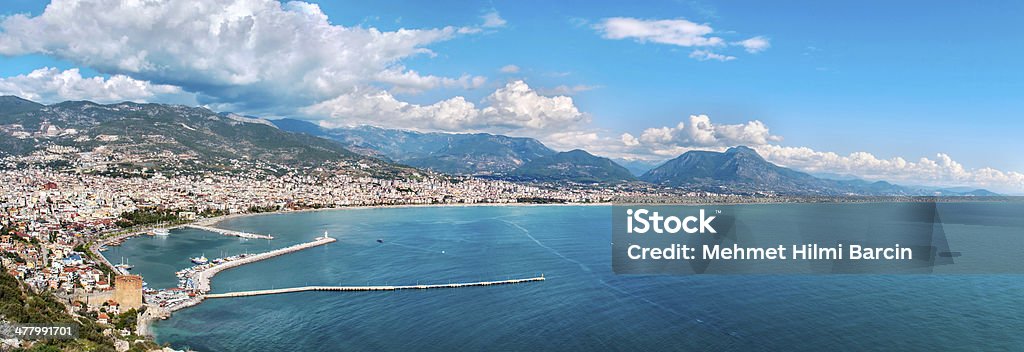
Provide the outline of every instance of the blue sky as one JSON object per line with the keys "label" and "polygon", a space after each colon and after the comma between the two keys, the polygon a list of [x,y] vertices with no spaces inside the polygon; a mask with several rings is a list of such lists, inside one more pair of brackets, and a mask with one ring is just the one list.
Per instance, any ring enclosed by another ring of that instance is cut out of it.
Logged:
{"label": "blue sky", "polygon": [[[767,2],[653,1],[641,3],[577,1],[405,2],[313,1],[332,26],[392,33],[401,29],[424,30],[453,28],[441,38],[423,38],[414,46],[430,52],[403,52],[381,62],[359,62],[371,67],[357,74],[389,70],[437,78],[435,83],[412,87],[376,76],[325,90],[296,89],[290,96],[262,83],[207,89],[218,82],[181,80],[180,73],[125,69],[101,64],[112,57],[67,50],[82,38],[54,38],[40,48],[4,49],[0,38],[0,77],[22,76],[42,67],[77,68],[82,77],[124,75],[131,79],[172,87],[159,94],[145,92],[137,100],[177,100],[196,93],[196,103],[216,108],[264,115],[301,117],[330,126],[388,120],[371,114],[387,104],[414,104],[411,115],[386,126],[427,130],[492,132],[535,137],[560,149],[580,147],[611,157],[662,160],[689,149],[720,149],[732,144],[764,144],[757,149],[779,163],[812,172],[852,173],[867,178],[894,179],[903,183],[977,185],[1010,190],[1024,186],[1013,174],[993,180],[984,167],[1011,174],[1024,171],[1024,144],[1018,136],[1024,129],[1024,21],[1024,2],[881,2],[791,1]],[[608,19],[627,19],[646,26],[658,21],[707,26],[712,31],[696,37],[722,39],[719,45],[678,45],[627,32],[615,39]],[[434,104],[459,96],[472,105],[471,119],[435,115],[440,107]],[[720,127],[710,142],[697,137],[690,115],[706,115],[716,126],[739,126],[732,135]],[[4,16],[21,13],[38,20],[45,17],[41,1],[15,1],[2,4]],[[922,156],[942,164],[939,152],[956,161],[933,168],[923,164],[890,171],[900,162],[878,164],[849,154],[864,151],[881,161],[902,160],[916,164]],[[562,115],[531,111],[502,114],[502,107],[526,105],[551,109],[567,108]],[[758,37],[771,45],[749,53],[738,41]],[[379,90],[390,96],[361,110],[346,107],[360,104]],[[726,61],[694,59],[696,50],[734,58]],[[771,131],[758,134],[744,127],[756,119]],[[623,145],[623,132],[637,138],[639,145]],[[157,47],[132,47],[156,57]],[[544,99],[561,95],[571,98],[571,103]],[[668,128],[660,139],[647,129]],[[507,64],[518,66],[518,72],[500,72]],[[288,96],[287,100],[266,100],[266,95]],[[24,81],[7,80],[7,91]],[[505,23],[485,23],[488,15]],[[274,16],[279,12],[265,11],[255,16]],[[529,88],[511,86],[521,79]],[[0,37],[13,33],[9,24]],[[61,98],[40,92],[39,97]],[[686,128],[672,130],[682,121]]]}

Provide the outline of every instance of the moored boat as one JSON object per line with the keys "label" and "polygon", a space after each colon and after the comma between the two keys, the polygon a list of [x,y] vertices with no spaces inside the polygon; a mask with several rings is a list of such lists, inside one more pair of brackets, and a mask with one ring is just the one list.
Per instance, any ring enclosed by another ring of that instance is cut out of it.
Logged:
{"label": "moored boat", "polygon": [[191,258],[191,260],[194,264],[203,265],[209,263],[209,260],[204,256],[206,255],[201,255],[203,256]]}

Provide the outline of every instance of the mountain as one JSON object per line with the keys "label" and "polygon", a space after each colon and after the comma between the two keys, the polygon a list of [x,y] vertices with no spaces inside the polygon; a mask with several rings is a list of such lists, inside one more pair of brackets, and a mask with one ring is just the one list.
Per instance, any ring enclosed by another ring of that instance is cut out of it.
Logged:
{"label": "mountain", "polygon": [[16,96],[6,95],[4,96],[0,96],[0,111],[4,114],[15,114],[37,110],[43,107],[44,105],[28,100]]}
{"label": "mountain", "polygon": [[[89,164],[115,164],[120,169],[142,168],[199,171],[222,170],[231,171],[262,170],[279,171],[289,167],[311,167],[334,162],[353,170],[363,169],[365,174],[384,175],[408,171],[379,160],[351,152],[336,142],[309,135],[284,131],[261,119],[230,114],[219,114],[203,108],[160,104],[143,104],[127,102],[106,105],[85,101],[70,101],[49,105],[36,104],[22,99],[4,98],[0,103],[0,152],[18,155],[34,153],[65,153],[69,150],[87,152],[96,159]],[[19,108],[8,109],[8,104]]]}
{"label": "mountain", "polygon": [[607,158],[598,157],[582,150],[578,149],[538,158],[527,163],[512,172],[510,176],[515,179],[546,182],[555,182],[568,181],[582,183],[616,183],[636,180],[636,178],[630,171]]}
{"label": "mountain", "polygon": [[324,128],[308,122],[291,119],[272,120],[278,128],[289,131],[305,133],[332,139],[356,152],[380,157],[404,164],[450,174],[484,174],[497,175],[509,173],[532,160],[557,153],[534,139],[481,133],[471,134],[442,133],[436,132],[428,133],[364,126],[349,128]]}
{"label": "mountain", "polygon": [[926,189],[900,186],[883,181],[868,181],[857,179],[837,180],[820,178],[801,172],[776,165],[765,160],[753,149],[742,146],[727,149],[724,153],[705,151],[689,151],[640,176],[640,180],[661,185],[714,191],[727,190],[733,192],[771,192],[783,194],[820,195],[923,195],[960,196],[967,195],[980,196],[997,194],[984,190],[972,190],[965,192],[958,192],[946,189]]}
{"label": "mountain", "polygon": [[741,146],[730,148],[724,153],[705,151],[690,151],[655,168],[642,175],[640,179],[650,183],[674,186],[702,184],[715,184],[739,186],[759,187],[779,191],[796,191],[804,188],[809,184],[815,184],[820,180],[808,174],[781,167],[766,161],[752,149]]}

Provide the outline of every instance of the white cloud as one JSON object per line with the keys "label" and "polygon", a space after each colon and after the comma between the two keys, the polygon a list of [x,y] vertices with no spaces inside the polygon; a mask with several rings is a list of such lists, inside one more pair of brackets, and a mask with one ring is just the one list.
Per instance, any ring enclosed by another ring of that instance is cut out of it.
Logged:
{"label": "white cloud", "polygon": [[500,72],[505,73],[516,73],[520,72],[520,67],[516,65],[510,64],[504,66],[500,68]]}
{"label": "white cloud", "polygon": [[331,24],[317,5],[298,1],[284,3],[274,0],[213,0],[197,2],[175,1],[53,0],[39,16],[19,14],[0,19],[0,55],[45,54],[86,66],[106,74],[122,74],[159,84],[175,85],[199,94],[200,103],[218,103],[239,104],[238,108],[253,111],[271,107],[278,109],[304,106],[352,92],[354,87],[377,84],[392,85],[400,91],[413,91],[448,86],[473,85],[482,81],[475,77],[446,78],[420,74],[400,66],[401,61],[413,56],[435,54],[426,46],[472,32],[469,27],[452,27],[382,31],[375,28],[351,27]]}
{"label": "white cloud", "polygon": [[965,185],[989,188],[999,191],[1008,191],[1019,192],[1024,190],[1024,173],[1002,171],[991,168],[968,169],[945,153],[938,153],[933,159],[923,157],[915,161],[909,161],[901,157],[895,157],[888,159],[881,159],[868,152],[856,152],[845,156],[832,152],[823,152],[804,147],[787,147],[775,145],[762,145],[755,147],[760,154],[768,160],[781,165],[809,172],[823,172],[849,174],[872,180],[883,180],[906,184],[917,184],[941,186],[950,186]]}
{"label": "white cloud", "polygon": [[478,76],[463,75],[458,78],[442,77],[430,75],[421,75],[417,71],[406,69],[402,66],[380,72],[376,77],[376,81],[391,84],[395,92],[410,93],[417,93],[427,90],[439,87],[456,87],[466,89],[473,89],[478,88],[486,82],[486,77]]}
{"label": "white cloud", "polygon": [[[713,35],[716,31],[708,24],[699,24],[683,19],[653,20],[624,17],[607,18],[591,27],[601,33],[604,38],[613,40],[632,39],[643,44],[647,42],[697,48],[690,53],[688,57],[703,61],[713,60],[722,61],[736,60],[736,56],[713,52],[706,48],[721,48],[726,46],[726,41],[721,37]],[[770,45],[768,38],[761,36],[756,36],[748,39],[729,43],[733,45],[742,46],[748,53],[757,53],[768,49]]]}
{"label": "white cloud", "polygon": [[582,149],[592,153],[598,152],[599,153],[603,152],[600,146],[605,144],[604,138],[599,135],[596,131],[582,130],[572,130],[568,131],[556,131],[538,138],[546,145],[556,150],[563,150]]}
{"label": "white cloud", "polygon": [[506,26],[507,21],[501,17],[497,11],[492,11],[480,17],[484,20],[482,27],[487,28],[497,28]]}
{"label": "white cloud", "polygon": [[648,20],[624,17],[606,18],[594,26],[606,39],[633,39],[641,43],[650,42],[687,47],[700,46],[719,46],[724,44],[724,40],[720,37],[708,36],[714,31],[708,24],[698,24],[684,19],[662,20]]}
{"label": "white cloud", "polygon": [[[707,115],[691,115],[688,121],[681,121],[675,126],[668,126],[657,128],[649,128],[643,131],[639,138],[630,138],[642,142],[633,146],[641,144],[654,154],[663,155],[673,153],[681,148],[708,147],[725,147],[739,145],[762,145],[772,142],[780,141],[781,137],[771,134],[767,126],[760,121],[755,120],[742,124],[713,124]],[[623,137],[624,142],[628,139]]]}
{"label": "white cloud", "polygon": [[415,104],[399,101],[388,92],[370,87],[365,87],[355,92],[307,107],[302,111],[311,116],[324,116],[323,124],[330,126],[369,124],[387,127],[426,130],[457,131],[488,131],[500,133],[512,132],[521,133],[527,132],[545,134],[558,130],[566,131],[589,121],[588,117],[579,111],[569,96],[543,96],[531,89],[524,81],[513,81],[498,89],[483,100],[485,106],[481,108],[459,96],[428,105]]}
{"label": "white cloud", "polygon": [[734,56],[724,55],[712,52],[706,50],[702,50],[698,49],[691,52],[689,57],[702,61],[714,60],[721,61],[731,61],[737,58]]}
{"label": "white cloud", "polygon": [[628,147],[634,147],[639,145],[640,143],[638,139],[634,136],[628,133],[623,133],[621,136],[621,140],[624,145]]}
{"label": "white cloud", "polygon": [[484,100],[491,105],[481,111],[486,115],[492,116],[495,124],[517,128],[523,127],[535,129],[542,129],[564,127],[583,122],[589,122],[588,118],[578,110],[570,96],[543,96],[534,91],[524,82],[520,80],[509,83],[503,88],[497,90]]}
{"label": "white cloud", "polygon": [[16,96],[46,104],[70,100],[88,100],[101,103],[109,103],[125,101],[146,101],[155,100],[194,104],[194,95],[185,92],[179,87],[168,85],[161,85],[135,79],[122,75],[115,75],[108,78],[100,77],[83,77],[77,68],[63,70],[47,67],[34,70],[27,74],[0,78],[0,94]]}
{"label": "white cloud", "polygon": [[742,46],[747,52],[752,53],[758,53],[768,49],[771,45],[769,39],[763,36],[757,36],[748,39],[732,43],[733,44]]}

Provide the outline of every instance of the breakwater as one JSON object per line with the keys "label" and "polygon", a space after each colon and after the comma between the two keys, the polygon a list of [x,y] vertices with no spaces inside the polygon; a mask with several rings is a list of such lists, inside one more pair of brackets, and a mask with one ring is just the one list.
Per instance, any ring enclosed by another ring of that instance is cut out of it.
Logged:
{"label": "breakwater", "polygon": [[212,232],[220,234],[229,236],[233,236],[250,239],[272,239],[275,237],[268,235],[251,233],[224,229],[208,226],[196,224],[188,224],[182,226],[186,227],[193,228]]}
{"label": "breakwater", "polygon": [[213,276],[224,270],[289,253],[330,243],[335,242],[335,238],[325,236],[319,237],[313,241],[299,244],[292,246],[253,255],[249,255],[239,259],[216,264],[204,269],[196,270],[193,275],[192,280],[196,284],[196,288],[199,292],[204,293],[210,291],[210,281]]}
{"label": "breakwater", "polygon": [[204,298],[220,298],[241,297],[262,295],[279,294],[308,291],[385,291],[427,289],[456,288],[482,286],[506,285],[542,281],[546,279],[542,276],[529,278],[491,281],[460,283],[413,285],[396,286],[394,285],[372,286],[308,286],[288,288],[260,290],[234,292],[214,294],[207,294]]}

